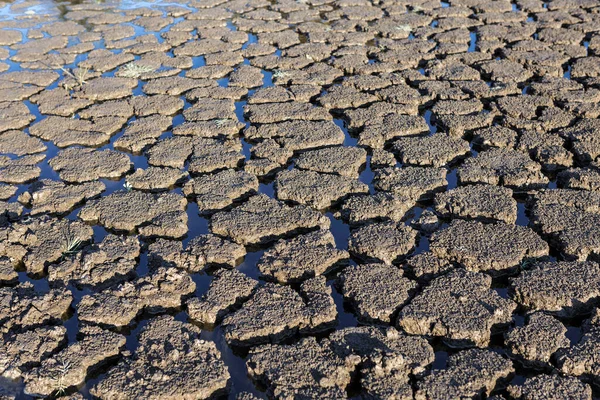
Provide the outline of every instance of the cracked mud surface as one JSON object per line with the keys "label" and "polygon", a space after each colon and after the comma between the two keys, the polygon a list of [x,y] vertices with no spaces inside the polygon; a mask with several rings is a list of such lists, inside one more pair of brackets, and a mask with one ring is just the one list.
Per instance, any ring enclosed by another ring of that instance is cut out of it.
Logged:
{"label": "cracked mud surface", "polygon": [[600,3],[596,0],[384,0],[219,0],[146,2],[6,0],[0,5],[0,400],[44,398],[95,399],[321,399],[482,400],[600,399]]}

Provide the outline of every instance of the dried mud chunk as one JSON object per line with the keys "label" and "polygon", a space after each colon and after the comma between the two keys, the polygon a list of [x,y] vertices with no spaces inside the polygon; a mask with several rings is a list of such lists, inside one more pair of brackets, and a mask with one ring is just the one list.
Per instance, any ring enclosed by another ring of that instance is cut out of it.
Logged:
{"label": "dried mud chunk", "polygon": [[136,116],[148,116],[153,114],[168,115],[172,115],[184,108],[184,101],[178,97],[166,95],[155,95],[151,96],[135,96],[130,99],[130,103],[133,107]]}
{"label": "dried mud chunk", "polygon": [[85,84],[77,91],[73,95],[77,97],[97,101],[117,99],[132,95],[132,89],[136,87],[138,83],[138,79],[109,77],[100,77],[89,81]]}
{"label": "dried mud chunk", "polygon": [[340,276],[340,286],[345,298],[352,302],[360,319],[369,322],[390,323],[393,314],[408,301],[411,293],[418,286],[415,282],[403,277],[403,271],[394,266],[382,264],[365,264],[346,268]]}
{"label": "dried mud chunk", "polygon": [[51,141],[57,146],[61,148],[74,145],[93,146],[98,146],[109,141],[111,135],[118,131],[127,122],[126,118],[120,117],[109,117],[94,119],[94,121],[90,121],[83,119],[75,119],[55,116],[51,116],[31,126],[29,131],[32,136],[38,137],[44,140]]}
{"label": "dried mud chunk", "polygon": [[501,126],[492,126],[492,127],[480,129],[473,132],[474,139],[474,143],[485,149],[496,147],[501,148],[515,148],[517,141],[517,132],[511,129]]}
{"label": "dried mud chunk", "polygon": [[195,88],[200,87],[204,87],[217,86],[217,82],[212,80],[204,79],[193,79],[177,76],[172,77],[167,77],[155,79],[152,80],[145,85],[142,90],[149,95],[157,94],[178,95]]}
{"label": "dried mud chunk", "polygon": [[413,136],[429,132],[429,127],[423,117],[416,115],[390,114],[383,118],[367,123],[363,131],[359,133],[358,145],[365,146],[372,148],[383,148],[386,142],[393,139],[404,136]]}
{"label": "dried mud chunk", "polygon": [[509,324],[512,320],[512,313],[517,305],[510,300],[504,299],[491,288],[491,278],[484,274],[466,271],[461,269],[457,269],[435,279],[405,307],[401,310],[398,319],[398,325],[410,334],[428,335],[435,337],[441,337],[446,344],[452,347],[487,347],[495,324]]}
{"label": "dried mud chunk", "polygon": [[468,131],[491,126],[494,118],[494,114],[485,110],[477,114],[469,115],[455,115],[451,114],[445,115],[440,115],[436,116],[436,124],[446,130],[451,136],[463,136],[466,130]]}
{"label": "dried mud chunk", "polygon": [[430,252],[425,252],[413,256],[406,260],[406,263],[404,267],[407,271],[409,275],[421,282],[428,282],[437,277],[448,272],[454,268],[452,264],[446,260],[441,259],[435,256]]}
{"label": "dried mud chunk", "polygon": [[100,150],[81,148],[70,148],[61,151],[53,158],[49,162],[50,166],[59,173],[60,178],[68,182],[81,182],[92,181],[104,178],[118,179],[133,167],[128,155],[109,149],[98,151]]}
{"label": "dried mud chunk", "polygon": [[136,259],[140,254],[140,243],[136,237],[119,237],[109,233],[100,243],[87,248],[78,255],[66,258],[58,264],[53,264],[48,267],[48,280],[52,283],[60,283],[64,284],[73,283],[80,285],[99,286],[103,284],[116,282],[134,274],[137,263]]}
{"label": "dried mud chunk", "polygon": [[16,380],[23,376],[32,364],[38,364],[45,358],[57,350],[66,340],[66,329],[62,326],[56,326],[54,327],[42,327],[29,331],[17,334],[12,333],[6,336],[5,340],[0,346],[0,353],[2,356],[2,364],[0,367],[0,376],[7,379]]}
{"label": "dried mud chunk", "polygon": [[215,100],[222,100],[226,99],[233,100],[238,100],[242,98],[248,94],[248,89],[239,87],[234,87],[230,86],[224,87],[219,86],[217,87],[213,87],[197,88],[190,91],[186,93],[186,97],[189,101],[208,100],[212,99]]}
{"label": "dried mud chunk", "polygon": [[586,190],[600,192],[600,172],[594,169],[578,168],[574,168],[559,172],[557,176],[557,185],[562,188]]}
{"label": "dried mud chunk", "polygon": [[188,175],[186,172],[173,168],[169,168],[153,167],[151,166],[146,169],[139,168],[132,174],[127,177],[127,182],[135,189],[154,191],[160,191],[167,190],[186,179]]}
{"label": "dried mud chunk", "polygon": [[45,90],[39,94],[31,98],[31,101],[38,104],[40,113],[47,115],[56,115],[66,117],[71,117],[79,110],[93,104],[92,100],[71,97],[68,91],[60,88],[49,90]]}
{"label": "dried mud chunk", "polygon": [[512,96],[502,97],[495,101],[501,111],[506,115],[515,118],[532,119],[536,117],[538,108],[541,107],[550,107],[554,104],[551,99],[545,96],[526,95],[524,96]]}
{"label": "dried mud chunk", "polygon": [[478,71],[469,66],[459,62],[442,62],[435,62],[431,67],[426,70],[426,73],[438,80],[463,81],[480,80],[480,75]]}
{"label": "dried mud chunk", "polygon": [[282,283],[298,282],[318,275],[325,274],[341,261],[349,257],[347,251],[336,249],[333,235],[327,230],[320,230],[314,232],[298,236],[292,239],[279,241],[272,247],[266,251],[257,263],[257,267],[264,276]]}
{"label": "dried mud chunk", "polygon": [[77,65],[80,68],[85,68],[103,73],[114,69],[120,66],[120,65],[128,63],[134,60],[134,55],[124,52],[116,54],[109,50],[103,49],[97,49],[88,53],[88,57]]}
{"label": "dried mud chunk", "polygon": [[238,135],[241,129],[243,129],[245,125],[236,120],[228,119],[220,120],[216,120],[189,122],[185,122],[173,128],[173,135],[192,136],[207,138],[234,137]]}
{"label": "dried mud chunk", "polygon": [[448,184],[446,177],[447,171],[441,168],[406,167],[404,168],[385,168],[376,171],[374,182],[376,189],[392,193],[396,195],[403,196],[414,199],[426,200],[432,197],[435,192],[442,191]]}
{"label": "dried mud chunk", "polygon": [[225,337],[228,343],[239,346],[246,346],[269,342],[278,342],[299,333],[317,332],[328,328],[335,323],[337,313],[335,304],[331,295],[331,288],[326,286],[325,277],[319,276],[306,281],[300,285],[300,294],[288,286],[282,286],[272,283],[268,283],[256,290],[251,298],[237,311],[225,317],[222,323]]}
{"label": "dried mud chunk", "polygon": [[5,82],[3,81],[24,84],[30,84],[42,87],[46,87],[50,85],[54,82],[59,78],[59,74],[55,72],[51,71],[17,71],[13,72],[7,73],[0,76],[0,86]]}
{"label": "dried mud chunk", "polygon": [[244,59],[242,53],[238,51],[223,51],[219,52],[204,55],[206,65],[223,65],[234,66],[243,63]]}
{"label": "dried mud chunk", "polygon": [[152,115],[147,117],[140,117],[128,124],[123,133],[114,143],[114,148],[136,153],[144,150],[147,146],[155,144],[159,138],[172,124],[172,118],[168,116],[158,115]]}
{"label": "dried mud chunk", "polygon": [[230,99],[204,99],[193,106],[184,110],[183,115],[187,121],[203,121],[215,119],[230,119],[235,120],[236,118],[234,101]]}
{"label": "dried mud chunk", "polygon": [[542,163],[545,168],[549,170],[554,170],[558,168],[571,165],[573,157],[571,153],[564,148],[564,140],[558,134],[554,133],[541,132],[533,130],[526,130],[520,135],[518,144],[516,148],[522,152],[530,154],[530,156]]}
{"label": "dried mud chunk", "polygon": [[[121,347],[125,345],[126,340],[125,336],[93,327],[82,328],[84,338],[72,344],[52,357],[43,361],[40,367],[35,368],[25,376],[25,393],[30,395],[47,396],[55,392],[60,388],[68,388],[83,384],[88,373],[96,366],[105,360],[118,355]],[[57,384],[57,379],[60,379],[60,384]]]}
{"label": "dried mud chunk", "polygon": [[558,375],[547,375],[543,374],[526,379],[522,385],[510,385],[507,390],[513,398],[520,400],[532,400],[544,398],[550,400],[570,399],[575,400],[592,400],[592,391],[590,386],[573,377],[565,377]]}
{"label": "dried mud chunk", "polygon": [[72,301],[72,296],[70,292],[65,290],[50,290],[47,294],[38,293],[31,283],[26,282],[14,287],[8,287],[0,288],[0,298],[2,306],[0,308],[0,319],[1,325],[0,332],[5,333],[9,332],[13,328],[33,326],[51,322],[59,320],[68,310]]}
{"label": "dried mud chunk", "polygon": [[92,120],[105,117],[114,117],[129,118],[134,115],[133,107],[127,99],[120,99],[118,100],[112,100],[100,103],[97,103],[85,109],[78,112],[79,116],[82,118]]}
{"label": "dried mud chunk", "polygon": [[248,104],[277,103],[290,101],[307,102],[321,93],[321,89],[319,86],[309,85],[291,85],[288,87],[277,86],[269,87],[264,87],[257,90],[248,98]]}
{"label": "dried mud chunk", "polygon": [[266,177],[274,174],[282,166],[278,163],[267,159],[251,159],[246,162],[244,166],[244,170],[259,177]]}
{"label": "dried mud chunk", "polygon": [[533,73],[527,70],[519,63],[507,60],[497,60],[481,64],[481,68],[484,74],[489,75],[491,80],[496,81],[509,83],[512,82],[522,82],[527,80],[533,76]]}
{"label": "dried mud chunk", "polygon": [[13,221],[17,221],[24,211],[22,206],[18,203],[10,202],[0,201],[0,225],[3,226],[7,225],[7,222]]}
{"label": "dried mud chunk", "polygon": [[255,348],[251,351],[246,363],[249,376],[256,382],[261,382],[267,386],[267,393],[274,398],[320,398],[341,399],[347,397],[345,389],[351,380],[351,374],[360,361],[359,357],[348,355],[344,357],[338,357],[329,347],[320,345],[312,336],[292,345],[266,345]]}
{"label": "dried mud chunk", "polygon": [[386,220],[399,221],[403,218],[407,211],[415,205],[416,200],[410,197],[391,194],[389,193],[379,192],[373,195],[362,195],[350,196],[343,202],[340,212],[341,217],[346,220],[352,225],[360,225],[373,220]]}
{"label": "dried mud chunk", "polygon": [[[159,232],[159,236],[179,238],[187,233],[187,217],[185,213],[187,202],[185,198],[175,193],[169,193],[157,196],[149,193],[134,191],[126,192],[120,191],[90,202],[84,206],[78,215],[83,221],[96,221],[106,228],[130,232],[139,227],[142,234],[151,233],[153,226],[160,230],[164,227],[164,232]],[[171,214],[180,220],[173,226],[170,224],[174,222],[164,218]],[[149,223],[149,226],[141,226]]]}
{"label": "dried mud chunk", "polygon": [[186,183],[183,189],[183,193],[187,196],[193,196],[198,204],[199,211],[203,213],[223,209],[240,200],[258,191],[259,184],[257,178],[253,175],[243,171],[237,171],[229,169],[215,173],[199,176]]}
{"label": "dried mud chunk", "polygon": [[560,131],[560,135],[572,141],[572,146],[571,150],[576,156],[581,163],[585,164],[596,161],[600,155],[600,147],[598,144],[600,137],[600,122],[596,119],[581,119],[572,126],[564,129]]}
{"label": "dried mud chunk", "polygon": [[288,235],[298,230],[320,228],[328,229],[330,224],[329,219],[320,213],[305,206],[298,206],[290,207],[281,202],[263,195],[252,196],[248,201],[228,212],[221,212],[214,215],[211,220],[211,231],[216,234],[232,238],[235,242],[246,245],[251,244],[261,244],[268,243],[279,237]]}
{"label": "dried mud chunk", "polygon": [[195,273],[200,271],[206,266],[217,266],[229,268],[233,268],[245,255],[246,251],[244,247],[230,241],[211,234],[204,234],[196,237],[189,241],[184,250],[181,242],[163,239],[159,239],[149,246],[149,263],[151,267],[156,268],[163,266],[175,266],[186,270],[191,273]]}
{"label": "dried mud chunk", "polygon": [[67,185],[60,181],[55,181],[44,179],[31,185],[28,190],[19,196],[18,201],[31,207],[30,215],[49,213],[61,214],[69,212],[77,205],[88,199],[94,198],[104,191],[106,187],[102,182],[89,182],[79,185]]}
{"label": "dried mud chunk", "polygon": [[29,154],[33,154],[45,151],[47,148],[40,139],[31,137],[22,131],[12,130],[10,131],[6,131],[0,134],[0,153],[6,153],[13,154],[20,157]]}
{"label": "dried mud chunk", "polygon": [[518,265],[524,259],[543,257],[549,254],[549,246],[530,228],[502,223],[486,224],[474,221],[455,220],[445,229],[435,233],[432,237],[430,247],[433,254],[440,258],[463,264],[470,271],[488,271],[493,274],[499,274]]}
{"label": "dried mud chunk", "polygon": [[255,280],[234,269],[235,270],[221,270],[216,273],[206,293],[200,298],[194,297],[187,302],[187,308],[190,318],[203,324],[213,325],[219,321],[237,305],[242,303],[248,299],[257,287],[259,283]]}
{"label": "dried mud chunk", "polygon": [[313,171],[327,173],[333,173],[350,177],[358,177],[360,168],[366,163],[366,158],[367,154],[366,150],[360,148],[336,146],[326,148],[308,151],[300,154],[295,163],[296,167]]}
{"label": "dried mud chunk", "polygon": [[261,86],[263,83],[263,75],[260,68],[258,68],[246,65],[242,65],[230,74],[229,86],[236,87],[252,88]]}
{"label": "dried mud chunk", "polygon": [[535,196],[531,216],[531,223],[559,249],[565,259],[584,261],[589,258],[598,259],[600,252],[600,243],[598,239],[600,223],[600,194],[596,192],[562,189],[556,190],[547,190],[539,193]]}
{"label": "dried mud chunk", "polygon": [[[380,89],[375,92],[378,97],[385,102],[398,104],[406,106],[403,109],[410,110],[415,109],[414,107],[422,104],[430,100],[430,97],[422,95],[418,90],[407,85],[402,84],[400,85],[395,85]],[[409,114],[416,114],[416,112],[412,113]]]}
{"label": "dried mud chunk", "polygon": [[435,104],[430,110],[436,115],[451,114],[465,115],[479,112],[483,110],[483,104],[477,99],[472,99],[470,100],[438,100]]}
{"label": "dried mud chunk", "polygon": [[399,258],[408,254],[414,247],[418,232],[400,223],[391,221],[371,224],[359,228],[351,233],[348,244],[348,248],[350,252],[366,260],[375,261],[379,261],[390,264]]}
{"label": "dried mud chunk", "polygon": [[6,81],[2,81],[0,78],[0,102],[17,102],[28,98],[44,90],[42,87],[34,86],[26,86],[16,83]]}
{"label": "dried mud chunk", "polygon": [[209,66],[202,66],[197,68],[193,68],[187,71],[186,72],[185,76],[189,78],[196,79],[219,79],[227,76],[233,70],[230,66],[216,65]]}
{"label": "dried mud chunk", "polygon": [[362,92],[350,87],[338,86],[334,86],[318,98],[319,104],[327,109],[334,109],[338,110],[341,109],[356,108],[366,104],[375,102],[379,99],[374,95]]}
{"label": "dried mud chunk", "polygon": [[287,200],[308,205],[317,209],[324,209],[336,203],[349,194],[364,193],[368,193],[369,189],[367,185],[355,179],[337,175],[327,174],[323,174],[312,171],[303,171],[295,169],[288,171],[282,171],[277,175],[275,183],[275,189],[278,200]]}
{"label": "dried mud chunk", "polygon": [[0,257],[0,284],[16,282],[18,278],[18,274],[14,267],[13,262],[9,258],[5,257]]}
{"label": "dried mud chunk", "polygon": [[181,307],[182,297],[193,293],[196,285],[188,274],[175,268],[159,268],[156,272],[132,282],[127,282],[111,289],[89,295],[84,295],[77,307],[79,320],[93,323],[118,327],[129,325],[137,315],[145,309],[150,312],[163,309]]}
{"label": "dried mud chunk", "polygon": [[535,263],[533,269],[525,271],[518,277],[513,279],[512,284],[513,298],[520,304],[530,310],[542,310],[554,313],[559,316],[572,317],[587,312],[593,304],[597,303],[597,298],[600,294],[600,265],[594,262],[589,261],[585,262],[551,262]]}
{"label": "dried mud chunk", "polygon": [[548,365],[553,354],[561,348],[570,347],[570,342],[566,335],[567,331],[566,327],[559,321],[553,317],[540,312],[537,312],[529,316],[527,325],[513,328],[505,336],[505,344],[513,355],[521,358],[529,365],[542,368]]}
{"label": "dried mud chunk", "polygon": [[251,126],[244,131],[244,136],[250,140],[255,140],[272,138],[284,148],[293,151],[336,145],[342,144],[345,138],[344,133],[341,128],[331,121],[318,122],[308,121],[290,121],[278,123],[262,125],[258,127]]}
{"label": "dried mud chunk", "polygon": [[471,349],[454,354],[449,357],[447,370],[433,370],[431,374],[418,384],[418,389],[415,394],[415,400],[436,399],[472,398],[489,394],[495,387],[498,381],[505,379],[514,372],[513,364],[496,352],[480,349]]}
{"label": "dried mud chunk", "polygon": [[7,200],[9,199],[16,194],[18,188],[17,186],[0,183],[0,200]]}
{"label": "dried mud chunk", "polygon": [[11,230],[8,233],[8,242],[10,243],[23,245],[27,251],[22,260],[28,272],[32,274],[41,274],[48,263],[56,262],[62,257],[65,252],[73,251],[72,246],[75,242],[83,243],[88,241],[92,238],[93,230],[88,226],[78,221],[71,222],[67,220],[60,220],[45,218],[37,218],[13,225]]}
{"label": "dried mud chunk", "polygon": [[393,145],[393,149],[398,155],[400,162],[410,165],[429,166],[439,167],[453,162],[460,158],[465,156],[470,153],[470,147],[467,141],[442,134],[435,134],[431,136],[408,138],[401,138],[395,141]]}
{"label": "dried mud chunk", "polygon": [[245,158],[241,151],[241,145],[238,140],[224,141],[210,141],[205,139],[204,141],[198,141],[194,144],[193,153],[188,166],[188,171],[192,174],[200,174],[207,173],[223,169],[230,169],[239,167]]}
{"label": "dried mud chunk", "polygon": [[42,170],[36,165],[44,159],[46,154],[37,154],[35,155],[30,155],[15,159],[12,159],[8,156],[0,155],[0,182],[12,184],[23,183],[30,181],[40,176]]}
{"label": "dried mud chunk", "polygon": [[259,158],[264,158],[272,161],[282,166],[286,164],[293,155],[293,151],[280,146],[275,140],[271,139],[267,139],[253,146],[251,150],[252,155]]}
{"label": "dried mud chunk", "polygon": [[467,219],[480,219],[486,221],[501,221],[511,224],[515,223],[517,216],[517,203],[512,197],[512,192],[509,188],[487,185],[474,185],[456,188],[444,193],[435,194],[435,209],[438,214],[445,218],[455,217]]}
{"label": "dried mud chunk", "polygon": [[275,123],[290,120],[314,121],[325,120],[330,120],[333,118],[326,109],[314,106],[310,103],[296,102],[289,102],[287,103],[255,104],[246,105],[244,108],[244,114],[250,123],[261,124]]}
{"label": "dried mud chunk", "polygon": [[8,46],[21,42],[23,38],[23,35],[21,31],[15,30],[3,30],[2,33],[2,39],[0,39],[0,45],[3,46]]}
{"label": "dried mud chunk", "polygon": [[361,378],[361,384],[365,397],[382,398],[408,399],[413,397],[409,374],[420,375],[428,364],[434,360],[433,350],[424,338],[406,335],[393,328],[358,327],[339,330],[331,334],[328,342],[323,342],[323,346],[329,346],[340,357],[357,356],[360,361],[359,366]]}
{"label": "dried mud chunk", "polygon": [[0,132],[24,128],[32,121],[35,120],[35,116],[31,114],[27,106],[24,104],[17,102],[0,102]]}
{"label": "dried mud chunk", "polygon": [[[214,343],[200,339],[201,330],[191,324],[177,321],[172,316],[162,316],[151,320],[138,336],[139,344],[133,356],[123,359],[117,366],[110,369],[98,383],[91,387],[90,391],[95,397],[116,399],[137,398],[209,398],[225,390],[230,376]],[[155,379],[157,373],[163,377],[159,384]],[[156,372],[153,368],[160,368],[160,372]]]}
{"label": "dried mud chunk", "polygon": [[397,161],[393,153],[383,149],[373,149],[372,152],[370,163],[371,168],[374,169],[388,167],[393,167],[397,165]]}
{"label": "dried mud chunk", "polygon": [[[146,154],[150,165],[183,169],[187,160],[193,152],[196,143],[193,138],[179,136],[175,136],[160,141],[147,150]],[[208,139],[196,142],[200,145],[209,144],[215,144],[214,140]]]}
{"label": "dried mud chunk", "polygon": [[600,346],[600,312],[597,308],[592,314],[591,318],[584,324],[583,336],[577,344],[568,349],[561,350],[556,358],[558,368],[564,374],[575,376],[589,377],[596,386],[600,383],[600,364],[598,357]]}
{"label": "dried mud chunk", "polygon": [[600,76],[600,57],[592,56],[577,59],[573,64],[571,70],[571,78],[575,78],[596,77]]}
{"label": "dried mud chunk", "polygon": [[541,172],[541,166],[537,163],[533,161],[525,154],[514,150],[502,149],[493,149],[479,153],[477,157],[468,159],[458,168],[458,178],[461,183],[485,183],[506,186],[515,190],[526,191],[545,187],[549,181]]}

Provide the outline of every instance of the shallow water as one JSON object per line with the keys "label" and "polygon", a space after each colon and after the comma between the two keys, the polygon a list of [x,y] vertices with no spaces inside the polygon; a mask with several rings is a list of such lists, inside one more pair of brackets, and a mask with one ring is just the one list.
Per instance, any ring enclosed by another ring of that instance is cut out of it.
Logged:
{"label": "shallow water", "polygon": [[[211,328],[203,328],[201,338],[215,343],[231,375],[228,399],[233,399],[241,392],[249,392],[261,398],[266,396],[247,375],[244,355],[229,347],[225,340],[221,325]],[[56,15],[59,20],[64,20],[70,3],[47,3],[38,4],[32,3],[21,8],[12,7],[10,3],[0,8],[0,22],[17,20],[26,15],[40,15],[46,12]],[[359,321],[335,284],[338,271],[327,277],[338,314],[335,329],[359,326]],[[210,233],[210,214],[200,214],[197,202],[188,199],[186,210],[188,221],[188,233],[182,240],[184,246],[199,235]],[[77,317],[77,305],[84,295],[92,293],[91,289],[80,290],[69,284],[74,300],[62,324],[67,328],[68,343],[76,343],[80,328],[80,322]],[[331,223],[330,229],[335,239],[337,249],[347,250],[351,229],[349,225],[336,215],[338,205],[323,211]],[[265,248],[251,248],[236,268],[249,277],[264,282],[263,277],[257,267],[257,262],[265,252]],[[126,349],[134,353],[138,345],[137,336],[154,316],[144,312],[135,320],[125,333],[127,338]],[[47,163],[61,151],[52,141],[43,141],[47,147],[45,160],[38,164],[41,170],[39,179],[59,180],[59,174]],[[161,34],[169,31],[175,24],[185,21],[186,17],[176,17],[171,24],[157,31],[151,31],[133,23],[128,22],[121,25],[133,27],[135,33],[130,40],[148,34],[154,35],[159,43],[163,43],[164,39]],[[182,6],[201,14],[202,10],[176,3],[124,1],[118,7],[124,10],[145,7],[162,11],[165,6]],[[343,146],[355,148],[358,144],[358,136],[347,128],[347,122],[340,116],[334,113],[333,121],[344,133]],[[377,193],[373,183],[377,173],[371,166],[371,151],[366,163],[361,169],[358,179],[368,186],[370,195]],[[423,104],[418,111],[427,123],[430,135],[440,134],[443,128],[437,124],[430,104]],[[194,296],[200,297],[208,290],[212,277],[208,271],[190,274],[196,286]],[[172,127],[161,134],[159,141],[173,136],[173,129],[186,121],[182,113],[194,105],[181,94],[180,98],[185,101],[183,109],[172,117]],[[90,397],[89,388],[104,377],[104,373],[117,362],[113,360],[92,375],[81,388],[77,388],[86,398]],[[50,289],[47,278],[34,279],[23,272],[18,273],[18,282],[31,282],[38,293],[47,293]],[[235,117],[248,128],[250,124],[243,113],[248,99],[259,88],[252,88],[247,95],[235,102]],[[127,176],[116,179],[101,179],[106,187],[102,197],[126,188]],[[443,346],[435,345],[435,360],[431,366],[435,369],[446,369],[449,354]],[[446,191],[459,186],[458,170],[463,162],[460,161],[448,167]],[[406,214],[406,226],[417,220],[425,209],[432,210],[431,201],[416,205]],[[429,251],[431,237],[427,234],[420,234],[410,255],[422,254]],[[116,150],[129,156],[134,170],[149,168],[148,158],[145,153],[133,154]],[[268,177],[260,180],[258,192],[277,199],[276,184]],[[523,200],[519,199],[516,225],[530,226],[530,220]],[[138,118],[132,116],[119,132],[112,135],[109,141],[98,148],[115,150],[114,144],[124,133],[127,126]],[[48,117],[40,112],[37,105],[25,99],[24,103],[35,118],[29,126],[38,123]],[[137,275],[143,276],[149,273],[147,250],[143,251],[138,260]],[[254,144],[243,137],[239,138],[245,161],[252,159],[252,149]],[[93,241],[99,244],[109,231],[98,224],[93,224]],[[568,337],[574,345],[582,336],[580,324],[568,327]],[[473,30],[469,37],[468,53],[478,52],[478,35]],[[263,81],[262,88],[273,86],[273,70],[262,69]],[[165,310],[180,321],[191,322],[185,310]],[[206,58],[202,56],[192,56],[192,69],[206,65]],[[19,185],[16,193],[8,202],[16,202],[18,197],[30,187],[28,183]],[[506,285],[499,283],[495,290],[502,298],[510,298]],[[72,64],[65,65],[65,69],[74,68],[87,58],[87,53],[78,55]],[[241,48],[245,49],[251,44],[260,42],[257,34],[248,34],[248,39]],[[77,220],[81,204],[62,217],[71,220]],[[21,71],[19,63],[8,60],[8,72]],[[228,88],[230,83],[228,77],[215,79],[219,87]],[[238,30],[232,18],[225,21],[227,28],[233,32]],[[132,90],[133,95],[146,96],[142,89],[144,82]],[[93,42],[94,49],[107,49],[103,39]],[[294,160],[290,159],[280,170],[295,168]],[[173,193],[182,194],[181,184],[169,189]],[[523,319],[524,311],[518,310],[514,315],[515,320]],[[511,383],[521,383],[525,378],[518,374]],[[567,65],[564,78],[571,78],[571,66]],[[117,69],[102,73],[103,77],[114,76]],[[451,3],[441,1],[440,8],[452,7]],[[27,33],[30,29],[21,29],[24,34],[24,43],[28,42]],[[438,28],[439,22],[435,19],[430,26],[434,30]],[[349,264],[361,263],[361,259],[353,258]],[[30,398],[21,391],[16,398]],[[517,5],[513,3],[511,12],[519,12]],[[54,82],[47,89],[58,88],[58,82]],[[557,188],[553,179],[547,188]],[[111,49],[114,54],[122,53],[122,49]],[[276,49],[275,55],[281,57],[282,49]],[[472,150],[468,156],[477,156],[479,152]],[[10,49],[9,57],[15,56],[16,50]],[[424,68],[418,68],[422,75],[428,75]],[[415,34],[411,33],[408,40],[416,40]],[[244,58],[243,64],[250,64],[249,58]],[[139,60],[142,56],[135,54],[134,59]],[[527,22],[534,22],[534,18],[528,17]],[[172,57],[174,53],[170,49],[167,54]],[[587,48],[590,41],[585,41],[583,45]],[[178,76],[186,75],[184,69]],[[528,95],[526,86],[522,93]],[[370,58],[369,63],[374,64],[375,60]],[[75,39],[71,38],[72,44],[76,44]],[[153,240],[147,240],[145,246]],[[27,126],[24,131],[29,134]]]}

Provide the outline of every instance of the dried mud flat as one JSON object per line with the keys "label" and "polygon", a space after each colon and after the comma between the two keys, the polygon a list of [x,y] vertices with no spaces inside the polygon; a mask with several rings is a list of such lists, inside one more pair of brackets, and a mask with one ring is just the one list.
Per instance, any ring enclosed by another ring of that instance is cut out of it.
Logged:
{"label": "dried mud flat", "polygon": [[219,0],[152,2],[56,2],[27,0],[0,4],[0,399],[62,398],[75,399],[340,399],[600,399],[600,12],[598,0],[391,0]]}

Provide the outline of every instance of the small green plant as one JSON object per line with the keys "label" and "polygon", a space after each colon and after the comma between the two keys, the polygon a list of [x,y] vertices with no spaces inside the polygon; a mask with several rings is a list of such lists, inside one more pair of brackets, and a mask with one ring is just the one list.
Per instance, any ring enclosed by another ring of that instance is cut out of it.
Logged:
{"label": "small green plant", "polygon": [[65,379],[71,368],[71,362],[63,360],[56,369],[56,376],[53,378],[56,382],[56,391],[58,396],[64,395],[68,387],[66,384]]}
{"label": "small green plant", "polygon": [[217,119],[216,121],[215,119],[215,124],[217,127],[221,127],[226,124],[231,120],[229,119]]}
{"label": "small green plant", "polygon": [[289,75],[289,73],[281,70],[275,70],[272,75],[273,78],[283,78]]}
{"label": "small green plant", "polygon": [[81,246],[82,240],[71,232],[68,226],[63,230],[64,241],[62,255],[63,259],[77,252]]}
{"label": "small green plant", "polygon": [[524,259],[519,263],[518,267],[520,271],[523,271],[529,269],[534,264],[534,260],[530,259]]}
{"label": "small green plant", "polygon": [[68,77],[75,81],[75,85],[70,84],[64,80],[63,80],[62,85],[66,90],[70,90],[76,87],[80,87],[87,83],[87,79],[90,72],[90,69],[86,67],[79,67],[75,70],[58,65],[53,67],[47,64],[42,62],[48,69],[60,69],[63,74],[63,79],[67,77]]}
{"label": "small green plant", "polygon": [[148,73],[154,72],[156,70],[152,66],[139,64],[132,62],[124,66],[120,73],[121,76],[129,78],[138,78],[142,75]]}
{"label": "small green plant", "polygon": [[407,32],[411,32],[412,31],[412,27],[409,25],[400,25],[395,27],[396,30]]}
{"label": "small green plant", "polygon": [[67,76],[71,78],[76,81],[76,86],[80,87],[87,83],[87,78],[90,71],[89,68],[80,67],[75,70],[70,70],[63,67],[59,65],[59,69]]}
{"label": "small green plant", "polygon": [[127,192],[131,192],[133,188],[133,187],[130,182],[126,181],[125,182],[123,185],[123,186],[126,190]]}

